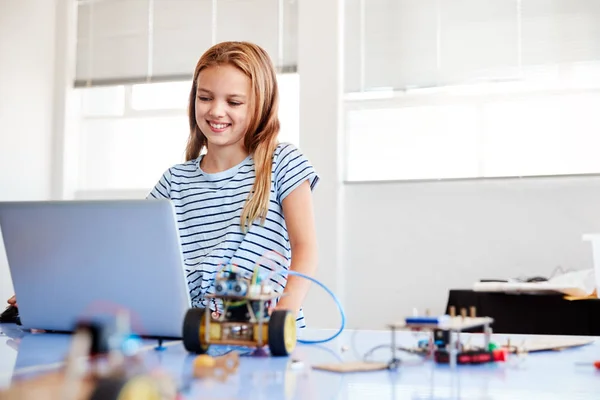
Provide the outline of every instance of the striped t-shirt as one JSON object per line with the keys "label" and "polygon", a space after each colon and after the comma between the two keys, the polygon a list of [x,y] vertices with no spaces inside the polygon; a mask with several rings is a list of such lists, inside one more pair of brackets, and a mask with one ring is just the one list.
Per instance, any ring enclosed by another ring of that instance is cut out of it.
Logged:
{"label": "striped t-shirt", "polygon": [[[241,213],[255,180],[255,166],[251,155],[231,169],[211,174],[203,172],[199,165],[203,155],[196,159],[168,168],[147,198],[169,198],[175,206],[192,307],[206,308],[207,304],[206,294],[214,292],[214,280],[217,272],[229,263],[238,267],[236,271],[249,278],[258,264],[261,278],[271,279],[274,290],[282,293],[287,279],[280,274],[270,272],[274,269],[282,273],[290,267],[291,250],[282,208],[282,200],[307,179],[312,191],[320,179],[311,164],[297,148],[290,144],[278,144],[273,157],[270,205],[264,225],[258,220],[251,225],[250,229],[243,233],[240,226]],[[305,327],[303,313],[301,309],[296,320],[299,328]],[[208,305],[211,310],[222,310],[220,302],[211,301]]]}

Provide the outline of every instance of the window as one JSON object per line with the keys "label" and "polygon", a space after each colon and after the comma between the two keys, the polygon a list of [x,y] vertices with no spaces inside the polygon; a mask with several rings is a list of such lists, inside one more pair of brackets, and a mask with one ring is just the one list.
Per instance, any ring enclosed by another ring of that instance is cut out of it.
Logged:
{"label": "window", "polygon": [[188,105],[190,91],[191,85],[191,81],[185,81],[181,82],[154,83],[150,84],[137,84],[132,86],[131,91],[131,108],[138,111],[145,110],[159,110],[164,109],[185,110]]}
{"label": "window", "polygon": [[[117,191],[145,191],[152,188],[166,169],[173,165],[184,161],[184,152],[189,132],[187,110],[190,82],[181,82],[124,85],[76,89],[81,102],[79,149],[79,159],[77,197],[96,196],[103,192],[113,194]],[[279,115],[281,123],[280,141],[290,142],[299,146],[298,110],[299,94],[299,80],[297,74],[283,74],[278,76],[281,106]]]}
{"label": "window", "polygon": [[348,0],[346,7],[346,72],[345,77],[346,181],[439,179],[600,173],[600,159],[591,151],[599,144],[600,117],[596,111],[600,105],[600,41],[600,3],[593,0],[492,0],[485,2],[474,0]]}
{"label": "window", "polygon": [[153,0],[78,0],[77,5],[77,46],[74,84],[80,107],[77,124],[78,137],[73,142],[78,154],[78,175],[75,198],[137,195],[151,189],[165,170],[174,164],[184,162],[184,152],[189,132],[187,109],[193,69],[200,55],[215,43],[227,40],[245,40],[257,43],[269,53],[277,70],[280,89],[280,140],[298,144],[299,93],[297,69],[297,0],[195,0],[191,1]]}

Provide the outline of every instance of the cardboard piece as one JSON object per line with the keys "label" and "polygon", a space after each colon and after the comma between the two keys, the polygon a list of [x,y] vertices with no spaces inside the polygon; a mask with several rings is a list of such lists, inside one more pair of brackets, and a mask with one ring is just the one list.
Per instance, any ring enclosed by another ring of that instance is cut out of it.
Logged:
{"label": "cardboard piece", "polygon": [[361,372],[380,371],[388,369],[388,363],[384,363],[364,362],[356,361],[354,362],[335,363],[329,364],[325,364],[313,365],[312,368],[314,369],[332,372],[344,373],[355,372]]}

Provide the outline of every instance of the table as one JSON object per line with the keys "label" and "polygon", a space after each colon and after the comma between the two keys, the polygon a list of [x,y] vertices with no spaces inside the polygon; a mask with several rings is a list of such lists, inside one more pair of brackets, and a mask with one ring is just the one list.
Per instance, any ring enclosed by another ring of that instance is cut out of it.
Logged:
{"label": "table", "polygon": [[493,330],[498,333],[519,334],[539,334],[600,336],[600,299],[579,300],[573,301],[565,300],[563,294],[514,294],[483,292],[477,292],[470,290],[450,290],[446,309],[448,313],[450,306],[455,306],[458,315],[461,308],[469,309],[471,305],[476,307],[477,315],[490,317],[494,318]]}
{"label": "table", "polygon": [[[225,383],[186,380],[194,356],[186,353],[180,342],[168,342],[164,351],[154,351],[154,341],[146,341],[145,362],[160,365],[188,388],[184,393],[186,398],[216,399],[392,399],[491,399],[497,400],[533,398],[554,399],[597,399],[600,385],[600,373],[591,367],[575,366],[576,362],[600,359],[600,339],[588,346],[556,352],[533,353],[523,358],[513,357],[507,363],[461,366],[454,370],[445,365],[436,365],[412,355],[402,356],[404,363],[398,370],[347,374],[346,375],[309,369],[290,369],[292,358],[301,360],[305,365],[334,362],[339,359],[348,360],[359,358],[376,345],[390,344],[390,333],[386,331],[347,331],[326,345],[299,345],[291,358],[268,358],[242,357],[239,372]],[[37,334],[25,333],[12,324],[0,324],[0,384],[6,385],[12,380],[26,378],[58,367],[70,341],[70,336],[61,334]],[[400,345],[415,345],[420,335],[402,331],[397,337]],[[390,353],[388,348],[371,353],[374,361],[387,361]],[[330,331],[313,330],[304,335],[313,338],[329,336]],[[211,354],[216,355],[226,350],[222,347],[211,347]],[[470,334],[472,342],[483,338],[478,334]],[[505,340],[504,336],[494,335],[493,340]],[[340,346],[349,346],[350,350],[342,352]],[[513,343],[520,339],[513,336]]]}

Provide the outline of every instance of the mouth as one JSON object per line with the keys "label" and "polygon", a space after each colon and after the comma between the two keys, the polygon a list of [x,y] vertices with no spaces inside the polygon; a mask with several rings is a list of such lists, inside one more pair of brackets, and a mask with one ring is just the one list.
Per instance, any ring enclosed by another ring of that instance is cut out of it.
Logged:
{"label": "mouth", "polygon": [[209,126],[210,126],[211,130],[218,133],[218,132],[222,132],[232,125],[229,123],[219,123],[208,121],[207,122]]}

